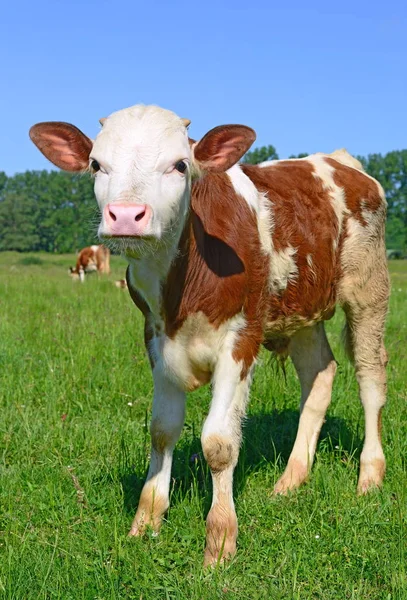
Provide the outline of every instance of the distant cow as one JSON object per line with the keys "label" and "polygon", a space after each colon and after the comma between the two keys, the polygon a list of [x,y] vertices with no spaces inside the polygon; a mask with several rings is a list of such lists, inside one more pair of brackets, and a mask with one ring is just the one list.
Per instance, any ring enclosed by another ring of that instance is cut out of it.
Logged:
{"label": "distant cow", "polygon": [[70,267],[70,273],[73,278],[79,279],[82,283],[85,278],[85,274],[96,271],[101,274],[110,274],[110,251],[105,245],[93,245],[89,247],[86,247],[79,252],[75,268]]}
{"label": "distant cow", "polygon": [[89,168],[95,177],[95,191],[102,215],[98,235],[119,247],[129,260],[127,277],[130,295],[145,317],[145,340],[154,379],[150,467],[130,533],[141,536],[147,524],[158,530],[168,505],[173,450],[184,421],[185,393],[211,381],[213,396],[201,437],[204,455],[212,472],[213,502],[207,518],[205,561],[208,565],[235,553],[237,529],[232,483],[241,441],[241,425],[246,409],[253,370],[261,345],[274,352],[291,357],[301,384],[301,413],[296,440],[284,472],[275,485],[274,493],[286,493],[305,481],[312,465],[319,434],[330,401],[336,363],[325,333],[324,321],[331,318],[338,303],[346,314],[346,346],[354,363],[365,416],[365,440],[361,456],[358,489],[361,494],[382,483],[386,464],[380,438],[382,409],[386,393],[386,354],[383,336],[389,289],[384,237],[386,202],[381,185],[361,170],[361,165],[344,150],[329,155],[317,154],[301,159],[285,160],[253,166],[236,164],[255,140],[254,130],[242,125],[225,125],[212,129],[197,144],[187,138],[186,121],[159,107],[134,106],[108,116],[94,142],[72,125],[60,122],[38,124],[31,129],[32,140],[54,164],[69,171],[82,171]]}

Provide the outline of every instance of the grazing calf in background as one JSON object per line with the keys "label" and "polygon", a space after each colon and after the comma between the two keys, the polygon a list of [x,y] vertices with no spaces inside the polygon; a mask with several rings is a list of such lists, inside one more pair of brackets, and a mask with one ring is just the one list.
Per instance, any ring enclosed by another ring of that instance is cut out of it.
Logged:
{"label": "grazing calf in background", "polygon": [[79,252],[75,268],[70,267],[70,274],[75,279],[80,279],[81,282],[84,282],[85,274],[96,271],[100,274],[110,274],[110,249],[103,245],[93,245],[89,247],[86,247]]}
{"label": "grazing calf in background", "polygon": [[227,125],[214,128],[196,143],[187,138],[188,121],[155,106],[137,106],[114,113],[103,121],[103,127],[94,142],[69,123],[41,123],[31,128],[31,139],[54,164],[69,171],[91,170],[95,177],[95,192],[102,214],[98,235],[125,254],[129,262],[127,278],[130,295],[145,317],[145,340],[154,379],[150,467],[130,533],[141,536],[147,524],[157,530],[168,507],[172,454],[184,422],[185,393],[211,381],[214,394],[202,434],[202,448],[213,478],[213,502],[207,518],[205,564],[211,564],[236,552],[237,522],[232,491],[233,476],[241,441],[241,424],[246,408],[253,369],[261,346],[292,359],[301,384],[301,413],[296,441],[284,472],[274,487],[275,493],[285,493],[305,482],[313,462],[317,441],[330,400],[336,364],[324,330],[324,321],[332,317],[337,303],[345,310],[347,347],[354,362],[365,416],[366,436],[361,456],[358,489],[361,494],[381,484],[386,466],[380,438],[380,420],[386,392],[385,354],[383,335],[389,288],[384,239],[386,203],[381,186],[361,170],[361,164],[344,151],[252,166],[236,164],[255,140],[254,130],[242,125]]}

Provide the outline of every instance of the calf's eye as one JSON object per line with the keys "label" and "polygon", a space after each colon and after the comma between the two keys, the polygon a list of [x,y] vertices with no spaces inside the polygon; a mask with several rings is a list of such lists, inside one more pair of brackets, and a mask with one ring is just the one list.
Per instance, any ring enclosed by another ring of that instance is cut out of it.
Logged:
{"label": "calf's eye", "polygon": [[175,165],[175,169],[181,173],[185,173],[187,166],[186,162],[182,160],[179,160]]}
{"label": "calf's eye", "polygon": [[91,169],[94,173],[98,172],[100,170],[100,166],[98,162],[96,160],[92,160],[90,165]]}

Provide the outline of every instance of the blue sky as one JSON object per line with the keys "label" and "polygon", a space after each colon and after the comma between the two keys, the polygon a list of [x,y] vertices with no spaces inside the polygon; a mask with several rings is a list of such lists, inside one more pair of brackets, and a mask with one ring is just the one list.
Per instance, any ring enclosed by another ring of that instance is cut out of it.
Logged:
{"label": "blue sky", "polygon": [[407,148],[407,1],[318,2],[224,1],[179,2],[112,0],[71,0],[62,3],[56,0],[14,1],[2,6],[0,22],[1,90],[0,96],[1,138],[0,169],[9,174],[26,170],[52,168],[28,139],[28,129],[34,123],[45,120],[71,121],[91,137],[99,130],[98,119],[114,111],[137,103],[158,104],[192,120],[190,131],[191,137],[198,138],[211,128],[222,123],[243,123],[257,130],[257,145],[273,144],[281,157],[300,152],[329,151],[344,146],[352,153],[365,154]]}

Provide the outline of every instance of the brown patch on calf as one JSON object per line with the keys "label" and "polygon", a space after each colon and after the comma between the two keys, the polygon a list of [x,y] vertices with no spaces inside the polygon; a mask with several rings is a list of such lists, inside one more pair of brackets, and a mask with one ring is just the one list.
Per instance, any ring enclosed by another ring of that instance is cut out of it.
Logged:
{"label": "brown patch on calf", "polygon": [[[293,256],[298,272],[296,278],[288,281],[286,289],[279,294],[270,294],[268,301],[268,322],[275,322],[278,329],[284,330],[288,321],[294,318],[293,330],[309,321],[330,318],[336,301],[335,276],[338,257],[333,248],[333,242],[338,236],[339,230],[338,220],[334,211],[329,193],[323,186],[322,181],[314,176],[315,172],[314,167],[310,162],[301,160],[295,161],[291,160],[273,164],[269,167],[242,165],[243,171],[253,182],[258,190],[266,194],[270,200],[274,223],[273,232],[273,243],[275,252],[280,252],[290,247],[296,251]],[[312,268],[306,258],[312,255]],[[277,326],[280,320],[281,327]]]}
{"label": "brown patch on calf", "polygon": [[244,201],[239,201],[227,176],[223,173],[206,175],[203,179],[193,183],[192,189],[191,210],[180,244],[180,251],[171,268],[163,289],[163,307],[167,325],[167,336],[172,337],[190,314],[202,311],[215,328],[241,311],[244,301],[246,277],[245,265],[238,252],[239,243],[237,222],[248,227],[250,232],[256,235],[256,224]]}
{"label": "brown patch on calf", "polygon": [[177,257],[173,263],[166,281],[163,286],[163,315],[166,325],[166,332],[169,337],[173,337],[190,314],[202,312],[211,324],[217,327],[241,312],[247,320],[247,327],[240,332],[233,356],[236,361],[242,360],[246,373],[257,354],[262,338],[263,327],[261,306],[264,302],[264,291],[268,275],[268,257],[264,255],[259,239],[256,216],[242,197],[236,193],[228,176],[224,173],[209,173],[192,184],[191,211],[182,236]]}
{"label": "brown patch on calf", "polygon": [[345,190],[345,198],[346,206],[352,214],[363,226],[368,225],[362,211],[366,211],[374,213],[383,206],[383,198],[378,183],[366,175],[365,173],[345,165],[331,158],[324,158],[325,162],[335,169],[333,176],[334,183]]}

